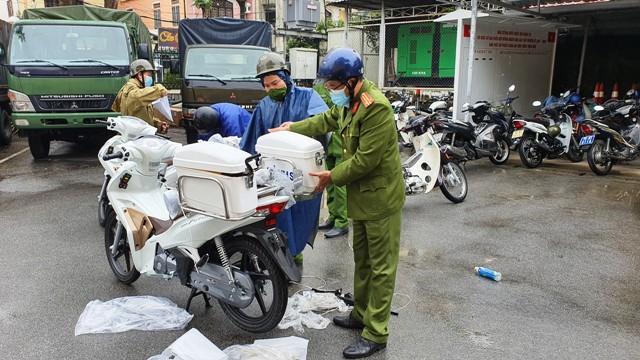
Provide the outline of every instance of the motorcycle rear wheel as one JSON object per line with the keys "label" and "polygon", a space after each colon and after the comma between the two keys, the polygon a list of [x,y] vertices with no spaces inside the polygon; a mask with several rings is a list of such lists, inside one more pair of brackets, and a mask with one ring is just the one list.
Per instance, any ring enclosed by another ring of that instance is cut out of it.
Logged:
{"label": "motorcycle rear wheel", "polygon": [[521,160],[523,164],[529,168],[536,168],[540,166],[544,157],[543,153],[534,145],[535,140],[534,135],[529,133],[524,135],[520,143],[518,152]]}
{"label": "motorcycle rear wheel", "polygon": [[450,162],[442,165],[442,182],[439,186],[444,196],[453,203],[460,203],[465,200],[468,190],[468,183],[464,172],[460,166],[454,162]]}
{"label": "motorcycle rear wheel", "polygon": [[125,229],[122,229],[120,236],[116,244],[117,248],[115,255],[112,254],[111,246],[114,244],[114,239],[116,235],[118,226],[122,226],[117,219],[117,215],[113,210],[108,216],[105,225],[105,248],[108,261],[111,268],[114,274],[119,281],[125,284],[130,284],[134,282],[139,278],[140,274],[134,265]]}
{"label": "motorcycle rear wheel", "polygon": [[510,149],[509,145],[505,139],[501,139],[496,141],[497,150],[495,154],[490,156],[490,160],[493,164],[498,165],[504,164],[508,159],[510,155]]}
{"label": "motorcycle rear wheel", "polygon": [[566,155],[568,159],[572,162],[578,162],[582,161],[584,157],[584,153],[580,151],[580,148],[576,146],[575,147],[573,143],[578,144],[577,138],[573,135],[572,134],[572,139],[568,151]]}
{"label": "motorcycle rear wheel", "polygon": [[225,243],[226,252],[231,266],[247,273],[251,279],[254,286],[255,297],[252,303],[247,307],[242,309],[223,302],[219,301],[220,306],[229,319],[238,327],[249,332],[264,333],[276,327],[284,315],[288,300],[288,293],[287,282],[284,274],[272,258],[255,240],[245,237],[237,237]]}
{"label": "motorcycle rear wheel", "polygon": [[596,139],[592,145],[589,148],[587,156],[587,160],[590,168],[594,173],[601,176],[606,175],[610,172],[614,161],[610,158],[606,158],[603,154],[606,147],[605,142],[601,139]]}

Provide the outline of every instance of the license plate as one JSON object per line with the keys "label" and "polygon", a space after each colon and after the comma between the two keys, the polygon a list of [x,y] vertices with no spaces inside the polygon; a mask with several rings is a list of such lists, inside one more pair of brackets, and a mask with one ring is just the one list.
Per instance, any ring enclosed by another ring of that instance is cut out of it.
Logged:
{"label": "license plate", "polygon": [[522,129],[518,130],[515,130],[512,134],[512,138],[514,139],[522,137],[524,130]]}
{"label": "license plate", "polygon": [[588,145],[592,144],[594,142],[595,136],[593,135],[588,135],[590,136],[585,136],[581,138],[579,145],[579,146]]}

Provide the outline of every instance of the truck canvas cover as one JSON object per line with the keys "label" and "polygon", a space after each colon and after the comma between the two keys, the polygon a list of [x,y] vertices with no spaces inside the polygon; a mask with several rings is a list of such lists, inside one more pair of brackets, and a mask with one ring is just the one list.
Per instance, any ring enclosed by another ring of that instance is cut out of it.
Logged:
{"label": "truck canvas cover", "polygon": [[219,44],[250,45],[263,47],[271,49],[272,45],[272,28],[270,24],[266,22],[228,18],[201,18],[199,19],[185,19],[180,21],[179,26],[179,58],[183,60],[187,46],[197,44]]}
{"label": "truck canvas cover", "polygon": [[113,21],[127,24],[129,34],[133,39],[137,39],[138,44],[147,43],[150,49],[152,48],[151,35],[138,14],[128,11],[123,11],[78,5],[76,6],[65,6],[23,10],[22,15],[22,19],[68,20],[93,21]]}

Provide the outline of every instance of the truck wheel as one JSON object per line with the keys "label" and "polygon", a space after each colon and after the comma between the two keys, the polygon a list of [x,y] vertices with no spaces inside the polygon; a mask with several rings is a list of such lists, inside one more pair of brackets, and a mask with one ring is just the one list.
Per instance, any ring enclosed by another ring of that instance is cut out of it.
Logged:
{"label": "truck wheel", "polygon": [[28,141],[30,150],[34,159],[42,159],[47,157],[49,153],[50,147],[50,138],[46,135],[38,135],[28,134]]}
{"label": "truck wheel", "polygon": [[10,116],[6,110],[1,110],[0,117],[0,145],[6,145],[10,144],[12,136],[12,124]]}

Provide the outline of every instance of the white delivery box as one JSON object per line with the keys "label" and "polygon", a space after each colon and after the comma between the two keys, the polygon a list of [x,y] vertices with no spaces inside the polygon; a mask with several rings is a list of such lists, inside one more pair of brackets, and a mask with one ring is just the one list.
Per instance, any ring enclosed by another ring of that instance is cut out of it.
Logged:
{"label": "white delivery box", "polygon": [[186,145],[176,151],[173,161],[178,177],[178,188],[182,205],[188,209],[196,210],[222,217],[233,219],[242,218],[252,215],[255,211],[258,201],[256,185],[253,179],[253,170],[249,171],[244,161],[251,156],[251,154],[230,146],[219,143],[209,142],[201,142],[193,144]]}
{"label": "white delivery box", "polygon": [[[324,150],[322,144],[318,141],[310,137],[288,131],[280,131],[263,135],[257,139],[256,151],[261,154],[261,158],[266,168],[271,168],[285,175],[291,182],[295,182],[297,175],[302,174],[302,193],[307,194],[313,193],[315,188],[318,183],[318,178],[314,176],[310,176],[308,172],[317,172],[326,170],[324,164]],[[294,193],[299,194],[299,193],[294,187]]]}

